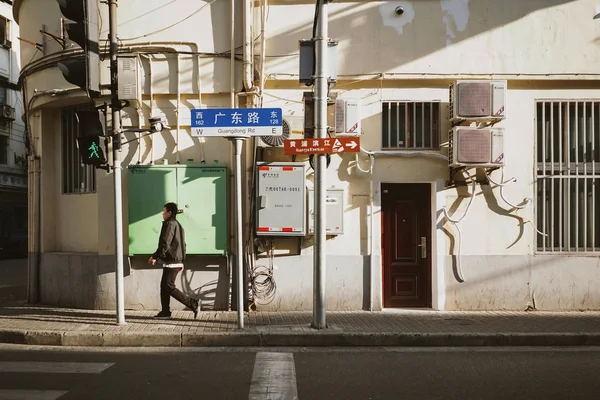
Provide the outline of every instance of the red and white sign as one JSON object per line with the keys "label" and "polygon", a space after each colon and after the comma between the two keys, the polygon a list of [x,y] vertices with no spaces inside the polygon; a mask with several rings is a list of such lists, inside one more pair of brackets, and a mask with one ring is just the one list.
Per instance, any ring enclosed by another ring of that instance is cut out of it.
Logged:
{"label": "red and white sign", "polygon": [[289,139],[284,141],[284,154],[289,155],[316,154],[329,154],[355,152],[360,152],[360,139],[357,137],[341,137],[339,138],[325,138],[303,139]]}

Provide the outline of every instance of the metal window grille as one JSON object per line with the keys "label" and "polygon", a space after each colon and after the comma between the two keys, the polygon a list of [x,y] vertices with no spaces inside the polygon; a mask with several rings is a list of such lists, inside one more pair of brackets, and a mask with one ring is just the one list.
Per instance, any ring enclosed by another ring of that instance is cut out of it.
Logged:
{"label": "metal window grille", "polygon": [[536,161],[537,165],[536,188],[537,197],[536,214],[538,229],[548,236],[538,235],[537,247],[539,252],[598,252],[600,248],[600,226],[596,219],[596,214],[600,209],[600,133],[600,100],[570,101],[536,101]]}
{"label": "metal window grille", "polygon": [[441,102],[382,102],[382,149],[439,149],[440,136],[441,106]]}
{"label": "metal window grille", "polygon": [[82,164],[76,140],[80,134],[76,117],[75,111],[82,109],[81,107],[70,107],[61,109],[62,149],[62,172],[63,194],[71,194],[92,193],[96,191],[96,173],[94,166]]}

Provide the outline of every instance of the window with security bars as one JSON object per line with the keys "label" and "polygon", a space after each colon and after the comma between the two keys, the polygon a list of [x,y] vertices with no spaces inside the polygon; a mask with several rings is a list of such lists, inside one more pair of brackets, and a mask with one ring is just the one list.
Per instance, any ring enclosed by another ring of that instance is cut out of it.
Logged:
{"label": "window with security bars", "polygon": [[62,135],[61,145],[62,151],[62,176],[63,194],[73,194],[92,193],[96,191],[96,172],[94,166],[82,164],[77,145],[77,139],[80,135],[78,124],[75,112],[81,110],[88,109],[80,107],[70,107],[61,109]]}
{"label": "window with security bars", "polygon": [[405,102],[382,102],[382,149],[439,149],[440,136],[441,102]]}
{"label": "window with security bars", "polygon": [[536,101],[536,155],[537,169],[536,184],[537,196],[536,209],[537,229],[546,235],[538,235],[537,249],[543,252],[600,252],[600,226],[598,218],[600,212],[600,100],[562,101]]}

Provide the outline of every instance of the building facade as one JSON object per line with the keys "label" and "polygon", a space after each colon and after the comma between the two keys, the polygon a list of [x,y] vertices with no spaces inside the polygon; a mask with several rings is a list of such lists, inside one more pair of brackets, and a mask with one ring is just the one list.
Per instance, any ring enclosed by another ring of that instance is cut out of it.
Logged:
{"label": "building facade", "polygon": [[[330,117],[331,137],[350,136],[360,139],[361,152],[332,154],[328,161],[326,308],[342,310],[425,307],[440,310],[579,310],[600,308],[598,251],[600,247],[598,175],[594,172],[600,163],[600,91],[596,65],[600,56],[595,0],[553,0],[507,1],[431,0],[427,1],[346,1],[329,4],[329,36],[337,42]],[[119,1],[118,16],[120,98],[125,106],[121,113],[123,128],[148,128],[150,117],[163,117],[170,128],[154,134],[124,133],[123,161],[125,288],[126,308],[158,308],[159,269],[147,267],[146,260],[158,238],[162,200],[176,200],[180,206],[190,254],[178,285],[201,298],[203,309],[229,309],[232,260],[239,255],[246,269],[249,308],[263,310],[310,310],[312,306],[313,241],[311,230],[314,180],[311,157],[286,155],[281,141],[257,138],[247,140],[243,151],[244,255],[234,254],[232,149],[227,139],[197,136],[191,116],[193,109],[248,107],[282,108],[287,137],[310,139],[310,87],[300,83],[299,41],[312,38],[315,2],[298,0],[192,2],[184,0]],[[57,2],[43,0],[15,0],[13,8],[24,39],[43,44],[42,51],[22,41],[21,77],[33,150],[30,154],[30,275],[43,303],[77,307],[114,308],[115,256],[112,172],[81,164],[75,139],[81,134],[75,111],[91,105],[84,92],[67,82],[55,64],[72,53],[39,29],[61,38],[61,14]],[[101,96],[93,100],[96,107],[108,101],[110,80],[107,55],[108,10],[99,2]]]}
{"label": "building facade", "polygon": [[13,18],[12,10],[10,1],[1,1],[0,6],[0,258],[22,258],[27,256],[27,193],[26,154],[25,150],[26,134],[21,116],[23,110],[20,92],[17,85],[18,81],[21,61],[20,60],[19,29]]}

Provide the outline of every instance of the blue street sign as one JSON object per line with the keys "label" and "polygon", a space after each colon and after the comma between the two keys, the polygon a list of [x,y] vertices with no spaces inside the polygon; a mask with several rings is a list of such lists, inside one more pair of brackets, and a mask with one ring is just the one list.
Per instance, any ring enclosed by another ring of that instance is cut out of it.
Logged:
{"label": "blue street sign", "polygon": [[243,136],[281,136],[283,133],[283,117],[281,108],[239,108],[217,109],[205,108],[207,109],[191,109],[191,124],[192,136],[228,137]]}

